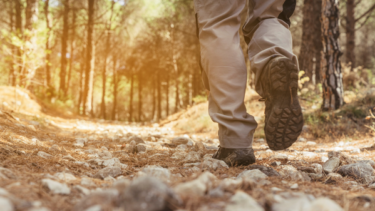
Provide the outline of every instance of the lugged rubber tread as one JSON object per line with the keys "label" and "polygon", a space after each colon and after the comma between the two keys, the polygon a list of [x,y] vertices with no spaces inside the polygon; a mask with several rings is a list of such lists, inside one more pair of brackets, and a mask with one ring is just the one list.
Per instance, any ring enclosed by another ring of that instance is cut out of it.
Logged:
{"label": "lugged rubber tread", "polygon": [[302,130],[303,122],[302,110],[298,100],[297,90],[298,86],[298,69],[290,59],[279,57],[274,59],[267,65],[265,75],[261,80],[267,80],[269,84],[266,90],[267,94],[266,101],[266,114],[265,133],[267,142],[271,150],[283,150],[291,146],[296,141]]}

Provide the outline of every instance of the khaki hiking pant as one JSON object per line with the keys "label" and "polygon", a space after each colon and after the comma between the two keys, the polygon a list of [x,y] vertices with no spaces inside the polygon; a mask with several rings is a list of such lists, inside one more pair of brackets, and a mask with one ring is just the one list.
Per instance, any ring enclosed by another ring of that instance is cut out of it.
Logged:
{"label": "khaki hiking pant", "polygon": [[[240,44],[239,30],[241,23],[240,15],[246,5],[246,0],[194,0],[197,23],[197,31],[200,42],[201,52],[201,60],[203,83],[210,92],[209,99],[209,112],[211,119],[219,124],[219,138],[221,147],[228,148],[247,148],[252,147],[253,135],[257,125],[254,117],[248,114],[245,107],[244,99],[247,82],[247,73],[245,61]],[[251,69],[255,74],[255,80],[256,91],[263,96],[260,78],[264,68],[271,58],[281,56],[291,59],[298,67],[298,61],[292,50],[292,37],[289,30],[290,22],[289,18],[294,12],[296,0],[248,0],[248,17],[242,29],[246,41],[248,45],[248,54],[251,65]]]}

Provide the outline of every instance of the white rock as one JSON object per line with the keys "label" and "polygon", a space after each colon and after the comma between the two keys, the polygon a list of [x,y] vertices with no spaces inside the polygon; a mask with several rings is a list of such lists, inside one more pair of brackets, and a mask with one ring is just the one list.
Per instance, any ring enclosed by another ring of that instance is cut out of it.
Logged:
{"label": "white rock", "polygon": [[241,179],[245,180],[250,179],[256,181],[263,179],[269,178],[268,177],[268,176],[259,170],[258,169],[255,169],[251,170],[246,170],[240,173],[237,177],[237,179],[243,178]]}
{"label": "white rock", "polygon": [[306,144],[309,145],[316,145],[316,142],[311,141],[307,141]]}
{"label": "white rock", "polygon": [[357,154],[361,152],[360,149],[356,148],[358,149],[352,149],[354,150],[350,151],[350,154]]}
{"label": "white rock", "polygon": [[250,196],[244,192],[242,191],[237,191],[235,195],[233,195],[229,201],[229,202],[225,208],[225,211],[264,211],[263,207],[262,207]]}
{"label": "white rock", "polygon": [[240,179],[236,179],[226,178],[220,182],[219,187],[225,191],[229,191],[230,192],[234,191],[238,189],[240,189],[240,187],[241,187],[243,183],[242,178]]}
{"label": "white rock", "polygon": [[264,139],[262,138],[258,139],[257,138],[256,142],[264,142]]}
{"label": "white rock", "polygon": [[150,176],[155,177],[163,181],[167,182],[169,181],[171,176],[171,172],[168,169],[157,166],[149,166],[142,169],[142,172]]}
{"label": "white rock", "polygon": [[281,189],[276,187],[272,187],[271,190],[271,191],[275,192],[279,192],[283,190]]}
{"label": "white rock", "polygon": [[271,160],[276,160],[286,162],[288,161],[288,155],[282,154],[277,154],[270,157]]}
{"label": "white rock", "polygon": [[334,173],[329,173],[328,176],[330,179],[337,181],[342,179],[343,178],[340,174]]}
{"label": "white rock", "polygon": [[340,159],[336,157],[333,157],[331,158],[323,164],[323,170],[327,173],[333,173],[334,170],[338,167],[339,167],[340,161]]}
{"label": "white rock", "polygon": [[325,156],[322,156],[321,159],[322,162],[326,162],[329,158]]}
{"label": "white rock", "polygon": [[317,198],[306,211],[343,211],[343,209],[335,202],[330,199],[326,198]]}
{"label": "white rock", "polygon": [[48,208],[44,207],[34,207],[34,208],[27,210],[30,211],[52,211]]}
{"label": "white rock", "polygon": [[298,187],[299,187],[297,183],[294,184],[289,188],[294,189],[298,189]]}
{"label": "white rock", "polygon": [[92,206],[84,210],[85,211],[102,211],[102,207],[99,205],[95,205],[93,206]]}
{"label": "white rock", "polygon": [[306,139],[302,137],[301,137],[297,140],[300,142],[306,142]]}
{"label": "white rock", "polygon": [[0,197],[0,205],[1,211],[14,211],[14,207],[12,203],[9,199],[2,197]]}
{"label": "white rock", "polygon": [[44,187],[50,191],[55,194],[59,194],[66,195],[70,194],[70,188],[65,184],[60,183],[56,181],[49,179],[42,179],[42,183],[43,187]]}
{"label": "white rock", "polygon": [[90,193],[91,191],[90,190],[79,185],[77,185],[73,187],[85,195],[91,194]]}
{"label": "white rock", "polygon": [[313,163],[312,165],[313,169],[314,167],[315,173],[320,174],[322,174],[323,169],[322,165],[315,163]]}
{"label": "white rock", "polygon": [[297,197],[293,197],[286,199],[284,199],[281,197],[280,196],[278,200],[280,202],[272,205],[272,211],[306,211],[310,208],[311,204],[311,200],[308,197],[304,196],[301,196]]}
{"label": "white rock", "polygon": [[199,162],[201,158],[201,154],[200,152],[196,152],[192,151],[188,153],[186,157],[183,161],[184,162]]}
{"label": "white rock", "polygon": [[41,151],[40,150],[37,154],[37,156],[47,159],[49,159],[53,157],[53,156],[45,152]]}
{"label": "white rock", "polygon": [[171,159],[176,159],[180,160],[186,158],[187,154],[187,153],[179,151],[175,152],[173,155],[172,153]]}
{"label": "white rock", "polygon": [[175,149],[181,151],[186,151],[188,149],[187,145],[183,144],[178,145]]}
{"label": "white rock", "polygon": [[67,182],[76,180],[76,177],[73,175],[69,173],[60,172],[62,173],[57,173],[54,175],[57,179],[67,181]]}
{"label": "white rock", "polygon": [[202,163],[202,169],[207,170],[211,170],[216,171],[217,169],[224,168],[229,168],[229,167],[224,161],[211,158],[205,158],[203,162]]}
{"label": "white rock", "polygon": [[216,179],[216,176],[208,172],[204,172],[204,173],[200,175],[197,179],[189,182],[182,183],[177,185],[174,189],[178,195],[182,196],[193,197],[199,197],[204,195],[206,191],[212,188],[213,184],[213,183]]}
{"label": "white rock", "polygon": [[115,177],[121,174],[122,172],[120,167],[107,167],[105,168],[100,170],[93,176],[96,178],[103,179],[109,176],[114,177]]}

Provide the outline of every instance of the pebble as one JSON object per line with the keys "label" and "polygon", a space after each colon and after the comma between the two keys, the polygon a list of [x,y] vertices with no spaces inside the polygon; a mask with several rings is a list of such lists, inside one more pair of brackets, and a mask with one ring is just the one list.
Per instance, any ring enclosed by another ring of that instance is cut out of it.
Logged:
{"label": "pebble", "polygon": [[270,160],[275,160],[283,162],[287,162],[288,160],[288,155],[282,154],[277,154],[272,156],[271,155]]}
{"label": "pebble", "polygon": [[138,153],[142,152],[146,152],[147,150],[147,145],[145,144],[139,144],[137,145],[136,146],[136,152]]}
{"label": "pebble", "polygon": [[62,180],[67,182],[76,180],[77,178],[73,175],[69,173],[65,173],[61,172],[62,173],[57,173],[54,175],[56,179]]}
{"label": "pebble", "polygon": [[306,144],[309,145],[316,145],[316,142],[311,141],[307,141]]}
{"label": "pebble", "polygon": [[95,184],[92,180],[92,179],[85,177],[84,176],[81,180],[81,183],[79,184],[86,186],[95,186]]}
{"label": "pebble", "polygon": [[192,181],[187,182],[178,184],[174,189],[178,195],[182,196],[189,197],[196,197],[203,196],[207,190],[211,189],[213,185],[213,182],[218,178],[209,172],[205,172],[202,174],[196,179]]}
{"label": "pebble", "polygon": [[229,202],[225,208],[225,211],[264,211],[264,208],[259,205],[253,198],[246,193],[242,191],[238,191],[230,198]]}
{"label": "pebble", "polygon": [[341,166],[337,172],[343,176],[348,176],[352,177],[357,180],[359,180],[363,183],[367,183],[367,184],[372,182],[375,181],[374,169],[372,167],[369,163],[361,162],[356,163],[342,166]]}
{"label": "pebble", "polygon": [[201,154],[200,152],[196,152],[192,151],[188,153],[183,161],[184,162],[199,162],[201,158]]}
{"label": "pebble", "polygon": [[153,177],[145,176],[136,179],[124,190],[120,192],[119,200],[120,206],[127,211],[153,211],[168,210],[181,204],[181,199],[165,184],[161,181]]}
{"label": "pebble", "polygon": [[217,169],[226,168],[228,169],[229,167],[224,161],[215,159],[208,157],[207,159],[206,157],[202,163],[202,169],[205,170],[211,170],[216,171]]}
{"label": "pebble", "polygon": [[50,191],[55,194],[69,195],[70,193],[70,188],[65,184],[60,183],[56,181],[49,179],[42,179],[42,183],[43,187],[44,187]]}
{"label": "pebble", "polygon": [[190,138],[186,137],[176,137],[172,139],[171,142],[173,144],[177,145],[184,144],[189,146],[193,146],[194,144],[192,140]]}
{"label": "pebble", "polygon": [[290,189],[298,189],[298,187],[299,187],[297,183],[293,184],[291,187],[290,185]]}
{"label": "pebble", "polygon": [[232,192],[233,192],[241,187],[243,183],[242,178],[240,179],[236,179],[226,178],[220,182],[219,187],[225,191]]}
{"label": "pebble", "polygon": [[75,185],[74,188],[77,189],[77,190],[85,195],[86,195],[90,194],[90,190],[86,188],[79,185]]}
{"label": "pebble", "polygon": [[344,211],[337,203],[328,198],[319,198],[315,200],[314,200],[310,206],[307,210],[308,211]]}
{"label": "pebble", "polygon": [[122,174],[121,168],[119,167],[108,167],[104,168],[98,171],[94,176],[94,178],[104,179],[105,178],[109,176],[114,177],[118,176],[118,175]]}
{"label": "pebble", "polygon": [[257,138],[256,142],[262,142],[266,141],[262,138],[258,139]]}
{"label": "pebble", "polygon": [[269,177],[261,171],[257,169],[252,169],[254,170],[246,170],[240,173],[237,177],[237,179],[243,178],[241,179],[245,180],[249,180],[248,179],[256,181],[263,179],[267,179]]}
{"label": "pebble", "polygon": [[340,159],[336,157],[331,157],[330,159],[323,164],[323,168],[324,172],[328,174],[329,173],[333,173],[334,170],[339,167],[340,161]]}
{"label": "pebble", "polygon": [[168,182],[170,180],[171,174],[170,170],[157,166],[149,166],[142,169],[142,172],[149,176],[154,177],[165,182]]}
{"label": "pebble", "polygon": [[361,152],[360,149],[356,148],[358,149],[352,149],[354,150],[350,151],[350,154],[359,154]]}

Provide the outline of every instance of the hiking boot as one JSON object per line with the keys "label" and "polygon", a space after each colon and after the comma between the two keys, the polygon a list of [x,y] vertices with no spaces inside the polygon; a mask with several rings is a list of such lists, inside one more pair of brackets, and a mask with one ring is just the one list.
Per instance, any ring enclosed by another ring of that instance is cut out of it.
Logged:
{"label": "hiking boot", "polygon": [[265,112],[265,127],[264,129],[267,142],[271,150],[283,150],[291,146],[297,139],[301,132],[304,122],[301,107],[299,103],[297,92],[298,86],[298,68],[290,59],[283,57],[276,57],[268,63],[261,77],[262,88],[263,88],[266,107]]}
{"label": "hiking boot", "polygon": [[246,148],[234,149],[224,148],[219,146],[218,150],[213,156],[214,159],[222,160],[229,166],[246,166],[255,163],[256,159],[255,158],[254,152],[252,148]]}

